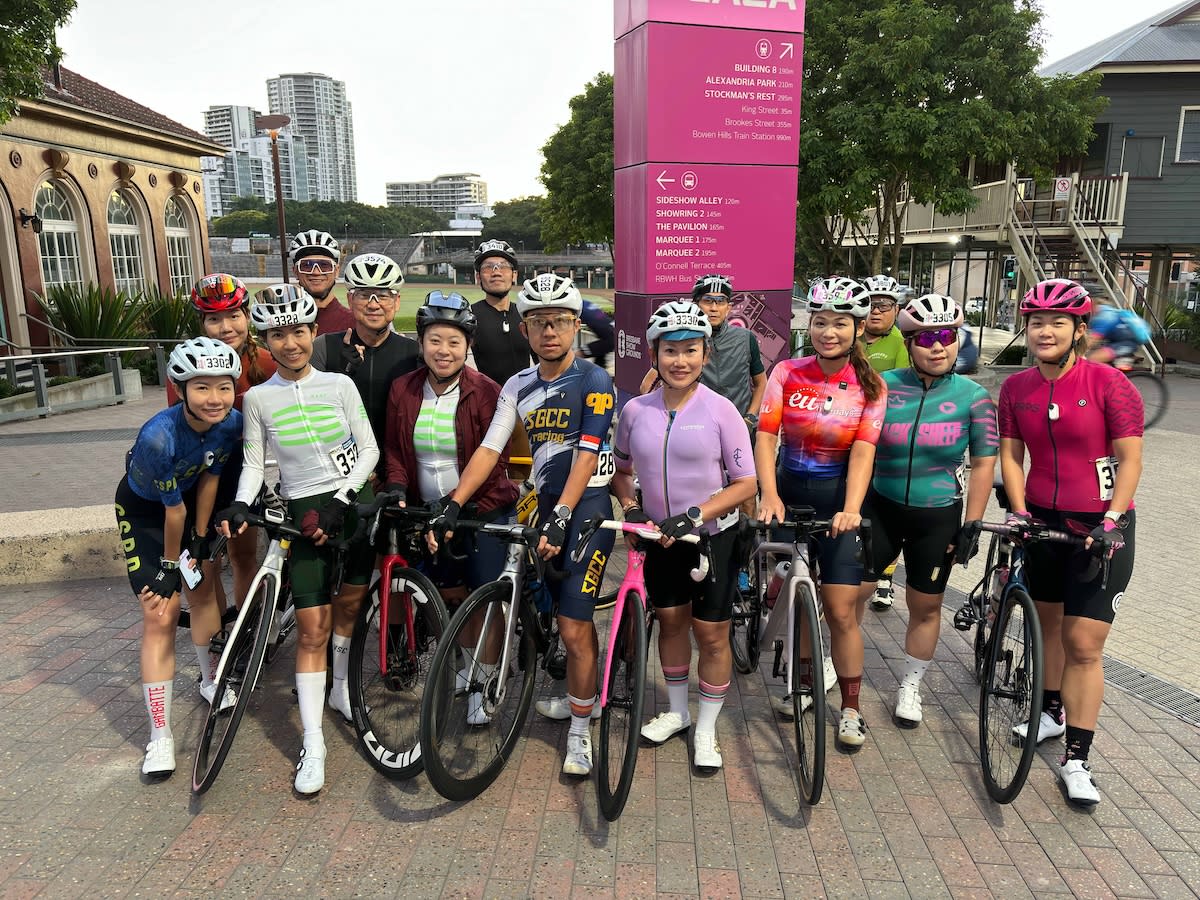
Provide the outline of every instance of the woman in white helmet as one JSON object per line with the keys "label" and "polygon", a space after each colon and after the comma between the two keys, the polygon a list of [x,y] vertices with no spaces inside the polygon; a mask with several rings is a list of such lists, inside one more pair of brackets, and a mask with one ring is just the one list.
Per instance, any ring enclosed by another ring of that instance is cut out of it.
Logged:
{"label": "woman in white helmet", "polygon": [[[234,409],[235,383],[242,373],[238,352],[221,341],[201,336],[175,346],[168,363],[168,375],[183,401],[157,413],[143,425],[127,457],[126,472],[115,492],[115,510],[130,583],[142,607],[141,673],[143,693],[152,729],[142,769],[144,776],[162,778],[175,771],[174,743],[170,722],[175,666],[175,639],[182,590],[188,595],[192,638],[201,676],[201,694],[212,703],[217,689],[213,681],[215,661],[209,651],[209,641],[219,628],[220,619],[211,582],[202,580],[186,588],[184,568],[189,579],[201,574],[198,565],[193,569],[190,558],[204,559],[220,474],[242,434],[242,415]],[[231,691],[221,700],[223,708],[235,702]]]}

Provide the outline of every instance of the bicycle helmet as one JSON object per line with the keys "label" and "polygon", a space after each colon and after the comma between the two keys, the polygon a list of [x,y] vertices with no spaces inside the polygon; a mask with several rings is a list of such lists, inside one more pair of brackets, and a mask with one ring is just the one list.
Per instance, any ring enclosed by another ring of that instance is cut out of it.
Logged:
{"label": "bicycle helmet", "polygon": [[712,327],[707,315],[694,303],[685,299],[680,299],[662,304],[654,311],[649,320],[646,334],[647,342],[651,344],[660,339],[675,341],[697,338],[711,339]]}
{"label": "bicycle helmet", "polygon": [[518,313],[523,318],[528,315],[545,309],[558,308],[567,309],[578,315],[582,312],[582,297],[570,278],[552,273],[544,273],[525,281],[516,301]]}
{"label": "bicycle helmet", "polygon": [[811,284],[807,299],[808,310],[812,313],[827,311],[848,314],[856,318],[865,318],[870,312],[870,293],[867,288],[853,279],[842,277],[832,277],[816,280]]}
{"label": "bicycle helmet", "polygon": [[1076,316],[1085,316],[1091,313],[1092,301],[1087,291],[1079,284],[1069,279],[1055,278],[1036,283],[1024,296],[1020,305],[1020,314],[1025,315],[1038,312],[1060,312]]}
{"label": "bicycle helmet", "polygon": [[426,294],[425,302],[416,312],[416,328],[419,339],[429,326],[436,324],[452,325],[462,330],[469,340],[473,338],[477,328],[477,319],[468,302],[458,293],[445,294],[436,290]]}
{"label": "bicycle helmet", "polygon": [[249,293],[244,283],[236,277],[222,273],[214,273],[205,276],[194,284],[191,294],[191,301],[200,314],[226,312],[244,308],[249,303]]}
{"label": "bicycle helmet", "polygon": [[289,259],[294,264],[297,260],[306,256],[317,254],[328,256],[336,262],[340,261],[340,251],[338,243],[329,233],[313,229],[296,234],[290,243],[289,250]]}
{"label": "bicycle helmet", "polygon": [[904,337],[908,337],[918,332],[946,328],[957,328],[964,323],[963,311],[959,304],[951,297],[937,294],[927,294],[908,302],[899,313],[897,324]]}
{"label": "bicycle helmet", "polygon": [[303,289],[290,284],[276,284],[258,292],[255,296],[255,303],[251,308],[250,320],[258,331],[264,332],[272,328],[315,323],[317,316],[317,306],[312,297]]}
{"label": "bicycle helmet", "polygon": [[173,382],[180,385],[197,376],[230,376],[235,382],[240,377],[242,369],[239,356],[233,348],[221,341],[206,337],[197,337],[177,345],[171,352],[167,367],[168,375]]}
{"label": "bicycle helmet", "polygon": [[499,256],[508,261],[512,266],[517,267],[518,263],[513,247],[506,241],[500,240],[490,240],[481,243],[476,252],[474,260],[474,267],[477,272],[481,269],[482,264],[485,259],[492,256]]}
{"label": "bicycle helmet", "polygon": [[344,273],[344,279],[350,289],[369,289],[396,290],[404,284],[404,277],[399,265],[389,257],[374,253],[368,253],[354,257],[348,264]]}
{"label": "bicycle helmet", "polygon": [[718,274],[708,274],[698,277],[692,290],[692,302],[698,301],[701,297],[711,294],[722,294],[732,300],[733,292],[731,281],[728,277]]}
{"label": "bicycle helmet", "polygon": [[902,298],[903,292],[897,280],[891,276],[880,274],[865,279],[863,283],[872,296],[886,296],[898,301]]}

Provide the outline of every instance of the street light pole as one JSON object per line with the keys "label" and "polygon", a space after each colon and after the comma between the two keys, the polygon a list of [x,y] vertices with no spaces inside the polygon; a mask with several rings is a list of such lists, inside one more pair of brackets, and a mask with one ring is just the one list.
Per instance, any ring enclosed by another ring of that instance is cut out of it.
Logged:
{"label": "street light pole", "polygon": [[289,283],[285,214],[278,146],[278,130],[290,123],[290,117],[283,115],[269,115],[256,118],[255,126],[267,130],[270,139],[275,193],[275,197],[281,259],[281,271],[283,284]]}

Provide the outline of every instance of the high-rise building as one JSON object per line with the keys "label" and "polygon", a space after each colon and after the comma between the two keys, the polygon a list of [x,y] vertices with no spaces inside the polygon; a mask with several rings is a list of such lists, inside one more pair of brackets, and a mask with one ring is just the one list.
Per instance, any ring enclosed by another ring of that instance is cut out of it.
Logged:
{"label": "high-rise building", "polygon": [[487,183],[476,173],[456,173],[436,176],[432,181],[398,182],[386,183],[386,201],[388,206],[413,206],[432,209],[447,215],[453,214],[460,206],[475,204],[487,205]]}
{"label": "high-rise building", "polygon": [[269,109],[271,113],[288,115],[292,119],[292,132],[304,138],[310,158],[316,161],[312,168],[311,192],[315,200],[353,201],[357,199],[357,184],[352,109],[346,97],[345,83],[317,73],[291,73],[267,80]]}
{"label": "high-rise building", "polygon": [[[209,217],[216,218],[227,213],[236,197],[257,197],[271,204],[276,198],[269,136],[259,132],[254,123],[259,113],[251,108],[242,106],[212,106],[205,112],[205,132],[209,138],[230,148],[225,157],[206,157],[201,161],[206,207]],[[286,126],[278,133],[278,147],[280,160],[281,186],[284,199],[304,202],[313,198],[310,183],[311,162],[307,142],[290,126]]]}

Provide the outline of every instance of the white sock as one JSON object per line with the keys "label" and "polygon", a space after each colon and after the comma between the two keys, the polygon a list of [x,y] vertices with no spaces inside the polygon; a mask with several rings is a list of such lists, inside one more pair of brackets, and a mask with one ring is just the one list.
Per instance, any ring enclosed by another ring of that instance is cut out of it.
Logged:
{"label": "white sock", "polygon": [[143,683],[143,695],[150,721],[151,730],[150,737],[151,741],[173,736],[170,725],[170,716],[173,688],[173,681],[160,681],[162,682]]}
{"label": "white sock", "polygon": [[318,672],[297,672],[295,676],[300,714],[303,730],[304,744],[306,748],[324,746],[322,730],[322,722],[326,675],[324,671]]}
{"label": "white sock", "polygon": [[334,633],[331,639],[333,654],[332,674],[331,697],[336,697],[340,702],[344,700],[347,704],[348,710],[348,687],[347,683],[348,663],[348,655],[351,638]]}
{"label": "white sock", "polygon": [[681,715],[685,721],[689,720],[688,706],[689,674],[689,666],[670,667],[663,665],[662,669],[667,692],[670,711]]}
{"label": "white sock", "polygon": [[[594,704],[598,699],[595,695],[589,699],[580,699],[568,694],[567,698],[572,708],[571,723],[569,729],[569,734],[589,735],[591,711]],[[576,708],[586,708],[586,712],[582,715],[576,715]]]}
{"label": "white sock", "polygon": [[922,679],[932,660],[921,660],[906,654],[905,663],[905,671],[901,682],[911,687],[919,687]]}
{"label": "white sock", "polygon": [[711,733],[715,732],[715,728],[718,717],[723,705],[729,682],[722,685],[714,685],[707,683],[704,679],[700,679],[699,686],[699,699],[698,716],[696,726],[696,733],[704,732]]}
{"label": "white sock", "polygon": [[208,643],[202,645],[198,644],[193,644],[199,666],[202,686],[207,687],[214,682],[217,659],[210,651]]}

